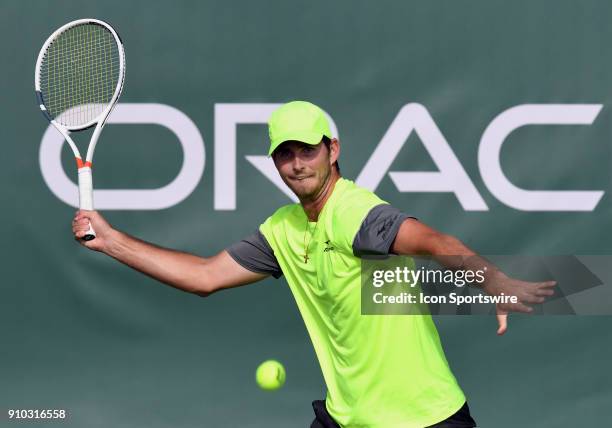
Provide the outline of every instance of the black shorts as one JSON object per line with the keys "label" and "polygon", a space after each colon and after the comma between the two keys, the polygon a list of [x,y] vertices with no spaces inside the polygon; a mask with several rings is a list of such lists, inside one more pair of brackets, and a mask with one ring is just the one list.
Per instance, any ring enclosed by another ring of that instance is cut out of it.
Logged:
{"label": "black shorts", "polygon": [[[476,423],[472,417],[471,417],[467,401],[457,412],[446,419],[427,428],[471,428],[476,427]],[[309,428],[341,428],[328,413],[325,405],[325,401],[321,400],[317,400],[312,402],[315,415],[315,419]]]}

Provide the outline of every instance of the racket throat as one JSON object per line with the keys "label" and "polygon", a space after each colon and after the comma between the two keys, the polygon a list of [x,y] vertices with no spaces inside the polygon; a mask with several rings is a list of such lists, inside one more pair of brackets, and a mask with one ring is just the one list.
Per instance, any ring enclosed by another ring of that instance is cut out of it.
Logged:
{"label": "racket throat", "polygon": [[92,165],[92,162],[88,161],[85,161],[85,162],[80,158],[76,157],[75,159],[76,161],[78,171],[79,170],[82,168],[87,167],[91,169]]}

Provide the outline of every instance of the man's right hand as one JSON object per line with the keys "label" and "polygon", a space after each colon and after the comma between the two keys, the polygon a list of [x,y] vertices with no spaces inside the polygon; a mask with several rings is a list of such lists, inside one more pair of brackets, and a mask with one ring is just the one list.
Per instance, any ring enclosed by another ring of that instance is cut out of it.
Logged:
{"label": "man's right hand", "polygon": [[[109,223],[96,211],[78,210],[72,222],[72,229],[75,239],[82,245],[88,248],[96,251],[105,252],[112,240],[113,234],[115,231]],[[88,230],[90,223],[96,234],[96,238],[89,241],[82,239]]]}

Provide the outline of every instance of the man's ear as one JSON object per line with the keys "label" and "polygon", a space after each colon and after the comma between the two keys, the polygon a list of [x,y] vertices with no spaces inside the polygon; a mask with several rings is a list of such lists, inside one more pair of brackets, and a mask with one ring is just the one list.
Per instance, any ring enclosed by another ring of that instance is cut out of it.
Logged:
{"label": "man's ear", "polygon": [[338,160],[340,153],[340,144],[338,139],[334,138],[331,139],[330,150],[330,160],[332,165]]}

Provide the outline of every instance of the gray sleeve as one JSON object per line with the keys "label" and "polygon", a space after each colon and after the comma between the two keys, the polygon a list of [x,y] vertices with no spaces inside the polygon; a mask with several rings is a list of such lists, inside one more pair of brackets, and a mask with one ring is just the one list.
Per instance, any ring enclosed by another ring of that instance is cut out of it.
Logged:
{"label": "gray sleeve", "polygon": [[390,249],[393,242],[403,221],[408,218],[416,218],[408,215],[402,212],[398,209],[387,204],[383,204],[372,208],[363,221],[358,232],[355,236],[352,246],[354,255],[358,257],[373,255],[385,255],[390,254]]}
{"label": "gray sleeve", "polygon": [[276,278],[282,277],[282,271],[272,249],[261,232],[258,229],[253,235],[249,236],[242,240],[231,245],[226,250],[235,261],[248,270],[253,272],[272,275]]}

